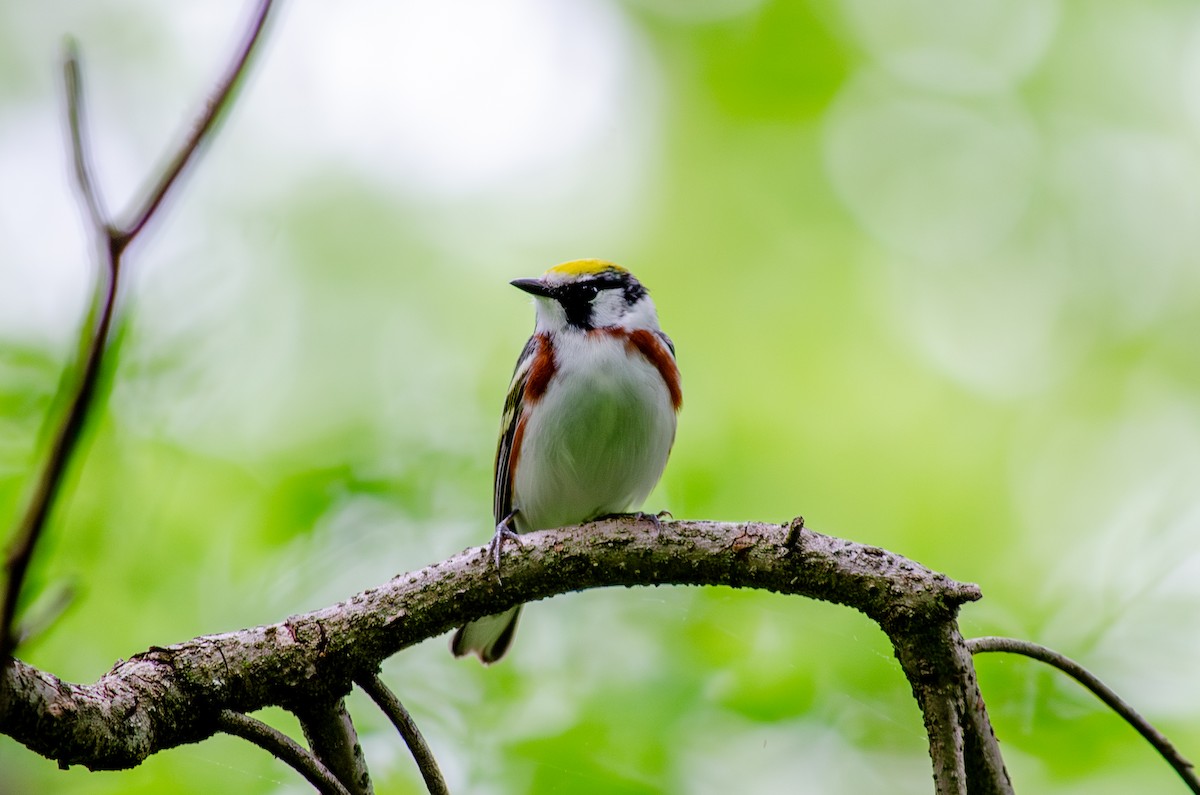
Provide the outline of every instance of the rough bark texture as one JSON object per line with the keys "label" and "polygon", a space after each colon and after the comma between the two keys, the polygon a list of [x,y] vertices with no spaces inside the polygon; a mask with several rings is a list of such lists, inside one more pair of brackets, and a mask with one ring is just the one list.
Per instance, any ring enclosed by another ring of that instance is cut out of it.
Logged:
{"label": "rough bark texture", "polygon": [[313,754],[324,763],[352,795],[373,795],[374,792],[366,762],[353,722],[343,699],[339,699],[334,703],[310,703],[293,705],[293,710],[301,724],[302,730]]}
{"label": "rough bark texture", "polygon": [[268,625],[152,648],[118,664],[93,685],[72,685],[17,661],[0,687],[0,731],[64,765],[81,764],[93,769],[130,768],[157,751],[206,738],[217,731],[217,717],[223,708],[247,713],[269,705],[333,704],[350,690],[354,677],[377,671],[381,661],[403,649],[474,619],[518,604],[584,588],[665,584],[724,585],[800,595],[853,607],[875,620],[889,636],[925,717],[938,792],[1007,792],[1011,790],[975,679],[971,660],[955,623],[958,606],[981,597],[977,586],[959,583],[888,551],[807,531],[799,520],[782,526],[757,523],[669,522],[616,518],[579,527],[533,533],[506,547],[501,581],[479,547],[358,594],[343,603]]}
{"label": "rough bark texture", "polygon": [[902,622],[900,627],[885,626],[921,709],[930,743],[930,751],[938,795],[1012,793],[1012,788],[978,686],[970,653],[954,621],[915,627]]}

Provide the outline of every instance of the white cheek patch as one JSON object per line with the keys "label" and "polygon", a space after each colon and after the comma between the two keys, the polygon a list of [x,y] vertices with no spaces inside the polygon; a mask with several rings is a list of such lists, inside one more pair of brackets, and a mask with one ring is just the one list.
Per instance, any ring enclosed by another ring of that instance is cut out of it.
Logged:
{"label": "white cheek patch", "polygon": [[648,295],[644,295],[639,301],[632,306],[620,321],[620,325],[631,330],[644,329],[654,331],[660,330],[655,306],[652,300]]}
{"label": "white cheek patch", "polygon": [[625,314],[628,309],[623,293],[620,289],[607,289],[599,292],[592,304],[592,312],[591,325],[596,328],[601,328],[620,325]]}

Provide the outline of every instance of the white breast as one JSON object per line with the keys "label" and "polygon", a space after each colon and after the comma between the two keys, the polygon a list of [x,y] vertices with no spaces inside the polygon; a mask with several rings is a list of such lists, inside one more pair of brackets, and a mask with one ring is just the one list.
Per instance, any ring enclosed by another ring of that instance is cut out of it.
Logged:
{"label": "white breast", "polygon": [[676,422],[668,390],[656,368],[636,351],[629,352],[622,340],[602,334],[556,334],[557,375],[527,422],[513,488],[513,506],[518,509],[517,522],[520,532],[576,524],[601,515],[638,509],[659,480],[673,442]]}

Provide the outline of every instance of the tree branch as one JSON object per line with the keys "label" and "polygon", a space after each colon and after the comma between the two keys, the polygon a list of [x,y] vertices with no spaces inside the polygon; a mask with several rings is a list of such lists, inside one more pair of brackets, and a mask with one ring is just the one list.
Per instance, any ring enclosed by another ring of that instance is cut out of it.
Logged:
{"label": "tree branch", "polygon": [[315,757],[320,760],[346,788],[351,795],[373,795],[373,788],[366,762],[353,722],[341,697],[332,702],[298,702],[289,706],[299,720],[304,734]]}
{"label": "tree branch", "polygon": [[225,73],[194,123],[190,135],[176,150],[169,163],[126,224],[122,225],[120,234],[123,248],[137,236],[153,216],[182,173],[212,134],[225,109],[231,104],[234,92],[241,82],[268,21],[273,0],[259,0],[250,26]]}
{"label": "tree branch", "polygon": [[1181,755],[1170,741],[1131,706],[1097,677],[1077,662],[1049,648],[1027,641],[1011,638],[990,636],[971,639],[965,643],[972,654],[1003,652],[1023,655],[1047,664],[1069,675],[1089,690],[1139,732],[1173,768],[1192,792],[1200,794],[1200,779],[1196,775],[1193,764]]}
{"label": "tree branch", "polygon": [[286,735],[255,719],[231,710],[222,710],[217,716],[217,729],[246,740],[262,748],[290,766],[306,778],[317,790],[325,795],[352,795],[349,791],[315,756]]}
{"label": "tree branch", "polygon": [[[64,65],[70,133],[74,158],[77,185],[97,239],[104,241],[104,266],[96,286],[96,303],[100,308],[100,315],[83,357],[83,366],[65,415],[57,431],[34,490],[10,546],[6,564],[7,575],[0,612],[0,675],[5,670],[17,644],[16,613],[24,580],[68,466],[75,451],[92,404],[102,359],[115,311],[120,265],[119,248],[113,244],[115,231],[103,216],[102,202],[92,180],[83,131],[84,120],[80,69],[73,44],[68,44]],[[0,707],[4,702],[5,693],[0,678]]]}
{"label": "tree branch", "polygon": [[[0,714],[0,732],[61,763],[111,769],[135,766],[151,753],[212,735],[222,708],[248,713],[268,705],[327,702],[346,695],[354,679],[378,670],[380,662],[399,651],[471,620],[523,603],[585,588],[663,584],[726,585],[800,595],[853,607],[875,620],[887,633],[922,708],[938,711],[927,721],[939,792],[1007,792],[1007,778],[955,619],[959,605],[981,598],[977,586],[959,583],[888,551],[807,531],[799,520],[788,525],[676,522],[615,518],[578,527],[527,534],[504,554],[504,580],[498,581],[483,548],[473,548],[435,565],[400,576],[338,604],[278,623],[151,649],[119,664],[93,685],[71,685],[21,663],[13,666],[7,684],[15,696],[9,711]],[[967,786],[976,774],[983,784]]]}
{"label": "tree branch", "polygon": [[78,46],[74,40],[68,38],[66,43],[63,64],[68,124],[76,185],[86,210],[93,231],[106,230],[109,220],[93,176],[86,129],[81,70],[79,64]]}
{"label": "tree branch", "polygon": [[27,571],[94,402],[95,390],[115,313],[122,253],[155,215],[182,172],[215,130],[215,123],[231,100],[232,94],[244,74],[268,18],[273,0],[260,0],[251,27],[220,83],[199,117],[190,136],[176,149],[170,163],[137,208],[130,223],[117,227],[108,217],[92,173],[86,134],[81,71],[76,45],[68,39],[63,64],[68,123],[76,184],[93,235],[101,244],[103,265],[93,305],[101,310],[82,360],[84,365],[31,497],[10,545],[5,564],[7,575],[0,605],[0,711],[5,702],[4,675],[17,646],[16,613]]}
{"label": "tree branch", "polygon": [[377,673],[358,677],[357,683],[376,703],[389,718],[409,748],[420,771],[430,795],[450,795],[436,759],[412,717],[395,694],[382,680]]}
{"label": "tree branch", "polygon": [[978,685],[970,654],[955,622],[910,624],[902,619],[896,624],[885,626],[921,709],[930,741],[930,752],[934,767],[934,776],[938,795],[969,793],[1005,795],[1013,791]]}

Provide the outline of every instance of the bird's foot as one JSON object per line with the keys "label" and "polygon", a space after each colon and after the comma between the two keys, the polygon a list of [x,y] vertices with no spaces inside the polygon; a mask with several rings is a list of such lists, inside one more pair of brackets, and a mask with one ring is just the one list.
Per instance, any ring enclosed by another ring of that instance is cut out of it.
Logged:
{"label": "bird's foot", "polygon": [[501,555],[505,543],[509,541],[516,542],[519,546],[523,543],[517,533],[510,526],[518,510],[514,509],[497,524],[494,535],[486,549],[487,556],[493,561],[498,581],[500,579]]}

